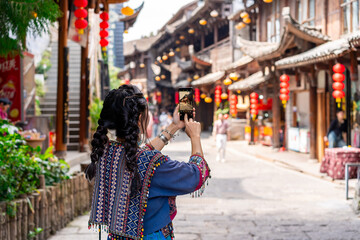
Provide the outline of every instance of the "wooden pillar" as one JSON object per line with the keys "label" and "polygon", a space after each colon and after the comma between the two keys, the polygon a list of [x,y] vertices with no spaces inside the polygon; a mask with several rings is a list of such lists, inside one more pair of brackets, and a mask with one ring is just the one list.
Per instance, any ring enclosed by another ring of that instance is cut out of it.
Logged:
{"label": "wooden pillar", "polygon": [[312,73],[310,76],[310,102],[310,152],[310,159],[316,159],[317,153],[316,155],[317,148],[317,144],[316,139],[317,141],[317,133],[316,129],[317,121],[317,91],[315,74],[314,69]]}
{"label": "wooden pillar", "polygon": [[203,31],[201,33],[201,50],[205,48],[205,35]]}
{"label": "wooden pillar", "polygon": [[279,74],[277,73],[273,75],[273,102],[272,110],[273,114],[273,148],[280,148],[280,128],[281,116],[280,101],[279,97],[280,91],[280,85]]}
{"label": "wooden pillar", "polygon": [[214,23],[214,43],[215,45],[218,41],[218,27],[216,23]]}
{"label": "wooden pillar", "polygon": [[79,136],[80,152],[86,152],[89,148],[88,144],[89,130],[89,96],[90,98],[89,90],[90,86],[89,85],[89,63],[90,61],[88,57],[88,41],[85,47],[81,47],[81,59],[80,94],[80,123]]}
{"label": "wooden pillar", "polygon": [[68,1],[64,0],[59,2],[61,10],[63,14],[59,21],[59,27],[58,34],[59,32],[58,55],[58,72],[57,95],[57,100],[56,123],[56,143],[55,147],[57,156],[62,158],[66,156],[67,144],[67,127],[68,121],[67,110],[68,88],[68,67],[64,65],[66,65],[68,56],[67,55],[68,51],[67,46],[68,18]]}

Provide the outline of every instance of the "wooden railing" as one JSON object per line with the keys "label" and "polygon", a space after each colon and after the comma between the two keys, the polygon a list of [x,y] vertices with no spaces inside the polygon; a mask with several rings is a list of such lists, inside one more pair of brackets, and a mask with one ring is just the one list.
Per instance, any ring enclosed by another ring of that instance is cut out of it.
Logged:
{"label": "wooden railing", "polygon": [[[57,231],[63,228],[72,220],[76,217],[83,214],[91,208],[92,186],[86,179],[83,173],[79,173],[69,179],[50,187],[44,187],[29,195],[23,198],[15,200],[9,203],[5,202],[0,202],[0,240],[28,240],[28,233],[38,227],[44,230],[33,238],[39,240],[46,239]],[[7,215],[7,209],[16,208],[16,212],[14,216]]]}

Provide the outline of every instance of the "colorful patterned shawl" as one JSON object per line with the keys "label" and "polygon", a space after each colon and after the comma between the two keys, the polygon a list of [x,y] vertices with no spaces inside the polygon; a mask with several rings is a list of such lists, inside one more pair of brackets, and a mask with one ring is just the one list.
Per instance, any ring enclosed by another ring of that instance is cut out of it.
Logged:
{"label": "colorful patterned shawl", "polygon": [[151,179],[157,167],[167,159],[158,151],[152,150],[147,147],[140,149],[138,155],[138,167],[141,178],[142,188],[135,197],[130,198],[130,187],[132,175],[127,169],[124,159],[125,153],[121,144],[117,142],[110,141],[106,148],[105,153],[101,159],[97,164],[97,170],[93,195],[93,199],[90,216],[89,224],[89,228],[100,229],[102,226],[108,233],[112,233],[125,238],[139,240],[143,238],[143,220],[146,210]]}

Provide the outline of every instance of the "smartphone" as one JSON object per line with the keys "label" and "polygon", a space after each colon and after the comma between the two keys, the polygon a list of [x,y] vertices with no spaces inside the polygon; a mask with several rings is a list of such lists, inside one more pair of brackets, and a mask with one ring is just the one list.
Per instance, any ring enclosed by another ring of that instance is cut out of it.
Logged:
{"label": "smartphone", "polygon": [[193,118],[194,99],[194,92],[193,88],[180,88],[179,91],[179,106],[180,120],[184,120],[185,113],[186,114],[188,115],[188,118]]}

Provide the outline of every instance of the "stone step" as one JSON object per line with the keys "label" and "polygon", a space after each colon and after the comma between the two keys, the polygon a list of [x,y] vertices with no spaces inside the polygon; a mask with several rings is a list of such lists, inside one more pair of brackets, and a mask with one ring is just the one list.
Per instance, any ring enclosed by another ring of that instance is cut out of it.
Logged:
{"label": "stone step", "polygon": [[70,151],[78,151],[79,149],[79,143],[68,143],[67,146],[67,150]]}

